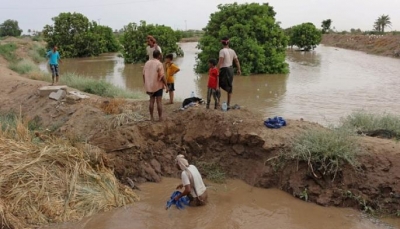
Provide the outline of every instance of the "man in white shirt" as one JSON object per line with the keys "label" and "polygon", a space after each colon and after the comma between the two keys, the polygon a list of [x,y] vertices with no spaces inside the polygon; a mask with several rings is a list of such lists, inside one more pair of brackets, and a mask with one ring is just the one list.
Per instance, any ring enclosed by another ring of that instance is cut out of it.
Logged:
{"label": "man in white shirt", "polygon": [[[146,51],[148,58],[148,60],[150,60],[154,59],[153,56],[154,51],[157,50],[159,50],[161,54],[162,52],[161,47],[157,45],[156,39],[153,36],[149,35],[147,36],[147,40],[148,46],[146,47]],[[162,57],[161,58],[162,60]]]}
{"label": "man in white shirt", "polygon": [[202,179],[201,175],[198,170],[194,165],[189,165],[188,161],[184,157],[183,155],[177,155],[176,160],[177,168],[182,170],[181,179],[183,184],[178,185],[177,189],[185,188],[183,192],[174,199],[178,200],[182,197],[187,195],[189,197],[191,206],[202,206],[206,204],[208,197],[206,188]]}
{"label": "man in white shirt", "polygon": [[221,41],[222,45],[223,45],[223,49],[220,50],[219,55],[219,61],[217,65],[217,67],[219,70],[219,87],[226,91],[228,95],[227,98],[227,102],[228,108],[230,107],[231,97],[233,90],[233,81],[234,71],[232,66],[234,61],[235,62],[239,76],[241,74],[241,70],[239,61],[235,51],[233,49],[229,48],[229,39],[228,37],[224,37]]}

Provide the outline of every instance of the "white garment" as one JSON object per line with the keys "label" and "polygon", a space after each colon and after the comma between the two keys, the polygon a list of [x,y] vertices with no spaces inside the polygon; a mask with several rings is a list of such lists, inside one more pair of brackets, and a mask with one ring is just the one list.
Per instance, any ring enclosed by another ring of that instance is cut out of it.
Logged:
{"label": "white garment", "polygon": [[224,59],[224,60],[220,67],[222,68],[225,67],[231,67],[233,63],[233,60],[237,58],[237,56],[234,50],[229,48],[222,48],[219,53],[219,57],[223,57]]}
{"label": "white garment", "polygon": [[[198,170],[194,165],[189,165],[189,167],[187,168],[191,173],[193,177],[194,182],[194,186],[196,190],[197,194],[201,196],[206,190],[206,188],[202,179],[201,175]],[[185,171],[182,171],[181,177],[183,186],[190,185],[190,181],[189,177]],[[193,197],[197,197],[196,192],[195,194],[194,190],[191,190],[191,194]]]}
{"label": "white garment", "polygon": [[[154,49],[155,51],[155,46],[152,47],[148,46],[147,46],[146,50],[148,57],[149,55],[149,60],[150,60],[154,59],[153,55]],[[157,45],[158,50],[162,53],[161,47]]]}

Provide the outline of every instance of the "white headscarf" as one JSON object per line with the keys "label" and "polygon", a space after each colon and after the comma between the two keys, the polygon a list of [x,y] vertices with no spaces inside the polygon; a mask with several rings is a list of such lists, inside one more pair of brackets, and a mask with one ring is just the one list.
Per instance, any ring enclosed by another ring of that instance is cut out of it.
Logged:
{"label": "white headscarf", "polygon": [[189,167],[189,163],[188,162],[185,158],[184,155],[180,155],[182,154],[178,155],[177,154],[176,161],[177,163],[181,169],[182,170],[184,171],[188,169],[186,168]]}

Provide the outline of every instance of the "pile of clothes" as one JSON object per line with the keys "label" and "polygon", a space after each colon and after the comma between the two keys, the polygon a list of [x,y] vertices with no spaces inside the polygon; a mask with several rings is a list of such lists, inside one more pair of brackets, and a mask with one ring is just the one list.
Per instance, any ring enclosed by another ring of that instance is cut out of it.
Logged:
{"label": "pile of clothes", "polygon": [[170,199],[171,200],[168,200],[166,205],[166,209],[168,209],[173,205],[174,205],[179,209],[184,209],[184,207],[189,205],[190,201],[188,197],[186,196],[179,198],[177,202],[176,200],[174,199],[182,193],[179,191],[174,191],[171,196]]}
{"label": "pile of clothes", "polygon": [[282,127],[282,126],[286,126],[286,121],[281,117],[275,117],[273,118],[268,118],[268,119],[264,121],[264,125],[269,128],[274,129],[278,129]]}

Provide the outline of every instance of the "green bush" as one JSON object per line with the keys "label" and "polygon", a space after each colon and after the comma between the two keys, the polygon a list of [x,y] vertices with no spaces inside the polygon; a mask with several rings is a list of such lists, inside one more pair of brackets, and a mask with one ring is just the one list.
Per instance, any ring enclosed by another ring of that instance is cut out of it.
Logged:
{"label": "green bush", "polygon": [[163,54],[171,53],[175,53],[179,56],[183,56],[183,52],[181,48],[177,45],[180,35],[177,33],[170,27],[163,25],[154,25],[150,24],[148,25],[145,21],[141,21],[139,25],[135,23],[131,23],[124,27],[123,35],[121,36],[120,41],[124,48],[123,55],[126,63],[132,63],[145,62],[147,59],[146,47],[147,47],[146,41],[148,35],[152,35],[157,41],[157,44],[161,47]]}
{"label": "green bush", "polygon": [[11,61],[15,61],[16,59],[16,57],[14,53],[17,48],[16,44],[12,43],[8,43],[6,44],[0,45],[0,55],[3,56],[6,60]]}
{"label": "green bush", "polygon": [[400,116],[395,115],[386,113],[382,114],[376,114],[370,113],[363,111],[359,111],[352,114],[343,119],[342,120],[342,127],[357,131],[362,133],[369,134],[378,131],[386,131],[389,138],[395,137],[400,139]]}
{"label": "green bush", "polygon": [[334,178],[343,165],[348,164],[355,166],[357,165],[356,156],[359,150],[355,137],[350,131],[342,128],[336,129],[318,129],[310,130],[300,135],[294,140],[290,154],[291,158],[308,163],[310,167],[315,173],[318,171],[325,175],[333,175]]}
{"label": "green bush", "polygon": [[118,41],[115,37],[111,28],[106,26],[99,25],[95,22],[90,22],[88,18],[79,13],[62,13],[52,19],[54,21],[54,25],[47,25],[44,27],[43,34],[45,40],[48,44],[48,49],[57,44],[62,57],[75,57],[96,56],[102,53],[118,51],[119,47]]}
{"label": "green bush", "polygon": [[32,59],[34,61],[37,63],[38,63],[42,62],[46,60],[46,51],[45,47],[42,46],[38,44],[34,44],[31,49],[31,50],[28,51],[28,54]]}
{"label": "green bush", "polygon": [[35,63],[28,59],[24,59],[17,62],[11,63],[9,66],[10,69],[14,71],[19,73],[20,74],[24,74],[29,73],[33,71],[39,71],[39,69],[37,65]]}
{"label": "green bush", "polygon": [[288,65],[285,61],[288,38],[275,19],[275,13],[272,7],[266,3],[264,4],[253,3],[249,4],[235,4],[218,5],[218,11],[210,15],[210,20],[204,30],[205,32],[199,42],[198,47],[201,51],[197,57],[196,71],[200,73],[208,72],[208,60],[211,58],[218,59],[219,55],[219,51],[222,47],[220,40],[226,36],[230,38],[231,48],[235,50],[241,63],[242,74],[247,75],[251,73],[268,73],[272,74],[288,72]]}
{"label": "green bush", "polygon": [[124,98],[137,99],[141,97],[139,93],[128,90],[123,89],[105,81],[81,76],[71,73],[66,73],[60,76],[60,83],[64,84],[70,87],[89,93],[97,95],[106,97],[119,98]]}
{"label": "green bush", "polygon": [[322,37],[322,32],[316,28],[314,24],[310,23],[304,23],[300,25],[298,25],[293,27],[291,31],[290,43],[298,47],[307,51],[314,49],[316,46],[320,44]]}

